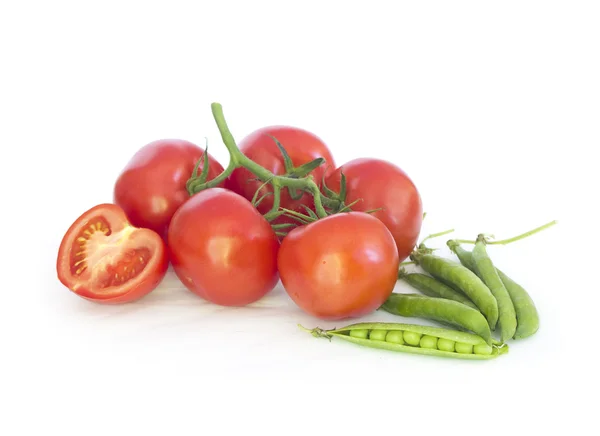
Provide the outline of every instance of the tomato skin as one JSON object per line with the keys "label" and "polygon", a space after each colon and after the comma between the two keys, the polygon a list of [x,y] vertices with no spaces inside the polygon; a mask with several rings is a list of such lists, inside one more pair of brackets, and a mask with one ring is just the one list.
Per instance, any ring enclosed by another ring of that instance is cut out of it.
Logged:
{"label": "tomato skin", "polygon": [[271,291],[278,282],[277,257],[279,242],[270,225],[251,203],[238,194],[222,188],[213,188],[197,193],[179,208],[174,215],[168,230],[168,243],[172,265],[177,276],[188,289],[206,300],[222,306],[242,306],[255,302]]}
{"label": "tomato skin", "polygon": [[[136,228],[131,225],[122,209],[114,204],[98,204],[82,214],[74,221],[66,232],[59,247],[56,265],[59,281],[75,294],[89,301],[106,304],[116,304],[132,302],[143,297],[155,289],[165,277],[168,266],[167,250],[163,239],[155,232],[148,229]],[[121,279],[115,276],[121,272]]]}
{"label": "tomato skin", "polygon": [[[190,177],[197,162],[201,159],[205,150],[190,142],[179,139],[162,139],[147,144],[137,151],[124,168],[117,179],[114,188],[114,203],[118,205],[123,209],[134,226],[146,228],[153,230],[165,237],[171,217],[180,205],[184,203],[189,197],[186,187],[186,183]],[[212,180],[223,171],[223,166],[209,154],[209,171],[208,180]]]}
{"label": "tomato skin", "polygon": [[341,173],[345,174],[347,190],[346,205],[359,200],[351,209],[363,212],[380,208],[384,209],[371,214],[383,222],[392,234],[397,245],[400,261],[406,260],[414,248],[420,233],[423,219],[423,209],[421,197],[414,183],[402,169],[390,162],[384,160],[372,158],[358,158],[344,164],[333,172],[326,180],[326,186],[339,193]]}
{"label": "tomato skin", "polygon": [[366,315],[377,309],[393,291],[396,283],[399,266],[399,259],[395,243],[389,231],[382,222],[366,213],[358,212],[349,212],[330,216],[293,230],[283,239],[278,256],[278,267],[282,283],[289,296],[306,313],[325,320],[338,320]]}
{"label": "tomato skin", "polygon": [[[326,144],[318,137],[312,133],[299,128],[287,126],[267,126],[253,132],[242,139],[238,145],[241,151],[252,160],[277,175],[285,174],[284,161],[280,151],[270,134],[277,139],[284,147],[296,167],[321,157],[327,161],[311,172],[316,183],[320,186],[324,175],[330,174],[335,168],[335,164],[333,156]],[[251,200],[263,183],[255,180],[255,176],[244,168],[237,168],[226,182],[225,187]],[[281,207],[303,212],[302,203],[314,210],[314,201],[312,195],[304,193],[299,200],[291,199],[288,189],[282,189],[280,203]],[[258,209],[263,215],[273,207],[273,198],[270,194],[258,205]],[[279,217],[273,223],[295,222],[285,217]],[[261,195],[267,192],[272,193],[272,186],[267,186],[261,191]]]}

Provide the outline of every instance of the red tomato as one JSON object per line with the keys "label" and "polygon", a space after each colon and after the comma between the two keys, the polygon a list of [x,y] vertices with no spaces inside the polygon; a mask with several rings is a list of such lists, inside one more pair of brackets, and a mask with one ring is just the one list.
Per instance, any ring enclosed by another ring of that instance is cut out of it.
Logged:
{"label": "red tomato", "polygon": [[[165,139],[151,142],[140,149],[130,160],[120,174],[114,187],[114,202],[123,209],[134,226],[148,228],[153,230],[165,237],[170,219],[179,206],[190,197],[186,189],[186,183],[192,174],[195,164],[202,158],[204,150],[192,143],[184,140],[174,139]],[[209,171],[208,180],[212,180],[223,171],[223,167],[209,153]]]}
{"label": "red tomato", "polygon": [[251,203],[236,193],[222,188],[212,188],[195,194],[177,210],[172,219],[168,232],[168,244],[170,251],[171,262],[178,277],[187,288],[205,299],[222,306],[243,306],[258,300],[274,288],[278,280],[277,264],[278,240],[270,225]]}
{"label": "red tomato", "polygon": [[347,188],[346,204],[350,204],[356,200],[361,200],[352,207],[353,211],[365,211],[384,208],[372,214],[383,222],[392,234],[397,245],[400,261],[406,259],[414,248],[421,230],[423,211],[421,197],[415,185],[405,172],[397,166],[387,161],[373,158],[359,158],[346,163],[339,168],[326,179],[326,185],[331,189],[339,193],[342,170],[346,178]]}
{"label": "red tomato", "polygon": [[137,300],[155,289],[165,276],[168,265],[168,259],[165,244],[162,238],[152,230],[133,227],[129,222],[123,210],[114,204],[100,204],[83,213],[70,227],[62,239],[57,258],[57,271],[59,280],[74,293],[86,299],[101,303],[123,303]]}
{"label": "red tomato", "polygon": [[[297,167],[321,157],[327,161],[312,172],[316,183],[320,186],[323,176],[331,173],[335,168],[334,158],[325,143],[317,136],[305,130],[293,127],[283,126],[271,126],[259,129],[244,138],[239,144],[240,150],[248,157],[274,174],[279,175],[285,174],[284,160],[279,149],[271,136],[275,137],[286,150],[292,161],[293,165]],[[263,183],[256,180],[254,175],[244,168],[240,168],[235,170],[226,183],[226,187],[250,200]],[[288,189],[283,189],[281,193],[281,207],[303,212],[302,203],[314,210],[314,201],[312,195],[305,193],[300,199],[295,200],[290,197]],[[258,209],[263,215],[273,207],[273,196],[268,196],[258,205]],[[260,195],[268,192],[272,193],[272,186],[267,186],[262,190]],[[273,222],[296,222],[282,217]]]}
{"label": "red tomato", "polygon": [[366,315],[377,309],[393,291],[396,283],[399,266],[399,258],[393,237],[380,220],[361,212],[348,212],[329,216],[291,231],[283,241],[280,248],[278,258],[278,268],[282,283],[286,291],[295,303],[306,312],[321,319],[335,320]]}

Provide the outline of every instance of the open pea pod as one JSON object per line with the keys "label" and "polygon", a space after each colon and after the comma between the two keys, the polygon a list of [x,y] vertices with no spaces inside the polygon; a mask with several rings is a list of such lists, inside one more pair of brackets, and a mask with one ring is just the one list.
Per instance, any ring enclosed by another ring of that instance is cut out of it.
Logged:
{"label": "open pea pod", "polygon": [[300,327],[310,332],[314,337],[322,337],[330,339],[334,337],[366,347],[391,351],[442,357],[476,360],[483,360],[492,359],[508,352],[509,346],[494,339],[491,346],[482,337],[467,332],[444,328],[402,323],[368,323],[364,322],[351,324],[341,328],[326,330],[315,328],[311,330]]}

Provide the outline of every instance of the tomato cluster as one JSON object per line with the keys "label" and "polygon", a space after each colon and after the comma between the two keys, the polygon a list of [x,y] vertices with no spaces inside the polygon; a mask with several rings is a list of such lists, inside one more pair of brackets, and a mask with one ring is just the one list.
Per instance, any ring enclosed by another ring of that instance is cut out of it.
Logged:
{"label": "tomato cluster", "polygon": [[[394,290],[400,263],[411,254],[421,229],[423,210],[418,190],[406,173],[393,163],[381,159],[363,158],[347,162],[337,167],[331,150],[319,137],[305,130],[287,126],[271,126],[256,130],[241,141],[239,152],[277,177],[309,177],[322,193],[282,188],[278,203],[274,203],[273,186],[258,179],[247,167],[237,166],[228,173],[215,158],[193,143],[178,139],[154,141],[141,148],[128,162],[115,182],[113,202],[95,206],[76,219],[64,236],[58,252],[57,269],[59,280],[78,296],[101,303],[122,303],[137,300],[155,289],[164,277],[169,263],[183,285],[203,299],[223,306],[243,306],[257,301],[270,292],[280,280],[286,292],[302,311],[323,319],[340,319],[364,315],[378,308]],[[198,168],[210,187],[191,193],[189,184]],[[328,201],[327,216],[316,216],[316,195]],[[296,174],[316,159],[322,163],[305,174]],[[265,218],[274,205],[287,213]]]}

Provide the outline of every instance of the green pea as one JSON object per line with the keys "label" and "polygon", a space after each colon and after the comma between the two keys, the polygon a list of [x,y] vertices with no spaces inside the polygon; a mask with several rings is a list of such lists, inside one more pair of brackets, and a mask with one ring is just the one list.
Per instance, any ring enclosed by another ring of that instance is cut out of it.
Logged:
{"label": "green pea", "polygon": [[[483,360],[494,359],[509,352],[509,346],[505,344],[499,344],[494,340],[491,346],[492,351],[488,355],[489,348],[477,347],[477,351],[483,354],[473,354],[473,347],[487,344],[483,338],[474,334],[452,329],[403,323],[365,322],[350,324],[344,327],[325,330],[318,327],[311,329],[301,328],[316,337],[327,338],[336,338],[365,347],[405,353],[460,359],[477,360]],[[369,333],[374,330],[386,331],[385,341],[369,339]],[[429,348],[435,343],[437,343],[437,348]]]}
{"label": "green pea", "polygon": [[396,344],[403,344],[405,343],[403,337],[403,332],[399,330],[392,330],[387,333],[385,340],[388,342]]}
{"label": "green pea", "polygon": [[375,329],[377,330],[371,330],[369,337],[371,340],[375,340],[384,341],[386,340],[387,331],[385,330]]}
{"label": "green pea", "polygon": [[353,337],[366,339],[368,337],[369,331],[370,330],[362,329],[357,329],[355,330],[350,330],[349,335]]}
{"label": "green pea", "polygon": [[444,351],[450,352],[454,352],[455,348],[455,341],[443,338],[439,338],[437,342],[437,346],[439,350]]}
{"label": "green pea", "polygon": [[491,355],[493,350],[492,347],[487,344],[482,344],[480,345],[475,345],[473,348],[473,352],[474,354],[485,355]]}
{"label": "green pea", "polygon": [[438,338],[431,336],[425,335],[421,338],[420,342],[420,346],[423,348],[433,349],[437,349],[437,346]]}
{"label": "green pea", "polygon": [[472,344],[468,344],[457,342],[455,345],[455,350],[457,353],[466,354],[472,354],[473,352],[473,346]]}
{"label": "green pea", "polygon": [[404,331],[403,336],[403,338],[407,345],[417,346],[420,344],[420,340],[422,335],[419,333],[408,331]]}

